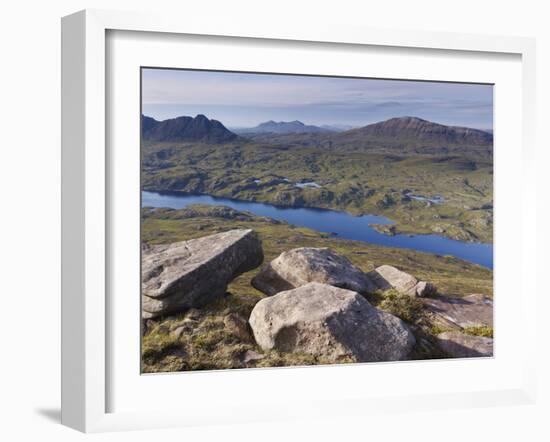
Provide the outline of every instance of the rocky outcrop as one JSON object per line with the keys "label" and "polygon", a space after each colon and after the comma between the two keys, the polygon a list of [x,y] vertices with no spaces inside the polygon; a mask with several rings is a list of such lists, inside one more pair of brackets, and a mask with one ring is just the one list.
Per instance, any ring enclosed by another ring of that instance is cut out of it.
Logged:
{"label": "rocky outcrop", "polygon": [[299,248],[284,252],[268,264],[262,270],[252,281],[253,286],[267,295],[273,295],[279,292],[296,288],[311,282],[318,282],[363,293],[374,291],[376,288],[365,273],[356,267],[345,257],[337,254],[328,248]]}
{"label": "rocky outcrop", "polygon": [[311,282],[298,288],[282,292],[259,301],[252,311],[249,322],[258,345],[265,350],[275,349],[282,352],[298,352],[310,354],[328,361],[335,362],[349,360],[359,362],[384,361],[393,361],[406,359],[415,343],[415,338],[403,321],[392,315],[375,308],[362,296],[355,292],[316,282]]}
{"label": "rocky outcrop", "polygon": [[438,335],[437,338],[439,346],[447,353],[451,356],[456,358],[475,357],[488,357],[493,356],[493,338],[469,335],[458,332],[446,332]]}
{"label": "rocky outcrop", "polygon": [[145,247],[142,253],[142,314],[145,319],[172,314],[194,307],[200,307],[216,299],[225,293],[228,283],[237,276],[260,265],[264,259],[260,240],[252,230],[238,229],[187,241],[170,244]]}
{"label": "rocky outcrop", "polygon": [[435,295],[437,291],[436,287],[432,284],[428,282],[422,281],[419,282],[415,277],[392,266],[387,265],[383,265],[368,273],[370,280],[375,284],[377,288],[383,291],[390,289],[394,289],[403,294],[422,297]]}
{"label": "rocky outcrop", "polygon": [[493,327],[493,303],[492,299],[481,294],[474,294],[462,298],[442,296],[438,296],[434,298],[427,298],[422,300],[425,306],[427,312],[431,314],[435,323],[441,326],[453,328],[458,330],[463,328],[484,326],[489,327]]}

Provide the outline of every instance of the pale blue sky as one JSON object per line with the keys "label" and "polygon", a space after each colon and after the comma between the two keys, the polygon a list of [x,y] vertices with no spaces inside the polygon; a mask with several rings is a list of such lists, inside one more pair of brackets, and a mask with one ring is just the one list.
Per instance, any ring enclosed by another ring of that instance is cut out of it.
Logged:
{"label": "pale blue sky", "polygon": [[443,124],[465,126],[483,129],[493,129],[493,89],[490,85],[369,79],[216,72],[158,69],[142,69],[142,113],[160,120],[185,115],[194,116],[200,113],[218,120],[228,127],[251,127],[268,120],[283,121],[299,120],[307,124],[342,124],[361,126],[393,117],[406,116],[415,116]]}

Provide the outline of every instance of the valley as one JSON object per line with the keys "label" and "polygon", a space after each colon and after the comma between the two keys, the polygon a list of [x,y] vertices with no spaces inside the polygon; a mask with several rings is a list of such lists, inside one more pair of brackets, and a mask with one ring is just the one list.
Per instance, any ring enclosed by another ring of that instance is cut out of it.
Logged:
{"label": "valley", "polygon": [[[162,141],[143,139],[142,144],[142,190],[208,194],[227,198],[268,203],[281,206],[323,208],[342,210],[357,215],[370,214],[383,215],[395,221],[393,232],[416,234],[436,233],[456,240],[492,243],[493,203],[492,140],[487,133],[450,130],[446,132],[436,125],[434,134],[428,134],[425,127],[420,128],[422,136],[414,137],[414,132],[398,127],[404,123],[399,121],[396,127],[363,128],[363,137],[359,128],[341,132],[305,133],[262,133],[258,135],[219,136],[230,141],[212,143],[200,138],[191,140],[174,138]],[[436,197],[441,197],[441,202],[433,203]]]}

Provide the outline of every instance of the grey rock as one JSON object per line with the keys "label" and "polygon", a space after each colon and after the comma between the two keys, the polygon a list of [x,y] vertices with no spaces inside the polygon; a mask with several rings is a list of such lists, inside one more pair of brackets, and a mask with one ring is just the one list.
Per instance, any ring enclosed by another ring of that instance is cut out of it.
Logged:
{"label": "grey rock", "polygon": [[224,317],[224,322],[225,328],[229,333],[238,338],[242,341],[249,342],[252,340],[247,321],[239,315],[234,313],[230,313]]}
{"label": "grey rock", "polygon": [[421,281],[416,284],[415,288],[415,292],[416,296],[420,297],[435,296],[437,293],[437,289],[434,284],[425,281]]}
{"label": "grey rock", "polygon": [[189,332],[189,330],[187,327],[183,326],[180,326],[171,331],[171,335],[175,336],[175,337],[179,338],[183,335]]}
{"label": "grey rock", "polygon": [[249,364],[254,363],[260,360],[264,359],[265,356],[259,353],[252,350],[248,350],[243,354],[241,359],[244,364]]}
{"label": "grey rock", "polygon": [[389,265],[383,265],[368,273],[369,276],[379,289],[383,290],[394,289],[404,294],[415,296],[417,292],[415,288],[419,281],[413,276]]}
{"label": "grey rock", "polygon": [[200,307],[220,297],[225,293],[228,283],[237,276],[260,265],[264,259],[261,243],[257,236],[252,230],[238,229],[191,240],[164,245],[150,246],[142,250],[142,317],[150,318],[178,313],[194,307]]}
{"label": "grey rock", "polygon": [[434,296],[437,292],[437,288],[431,283],[424,281],[418,281],[415,277],[392,266],[388,265],[383,265],[368,273],[369,278],[371,279],[378,289],[385,291],[385,290],[394,289],[403,294],[422,297],[427,296]]}
{"label": "grey rock", "polygon": [[284,252],[268,264],[262,270],[252,281],[253,286],[267,295],[273,295],[281,291],[288,290],[302,286],[310,282],[317,282],[351,290],[361,293],[373,292],[376,288],[365,273],[356,267],[345,257],[334,252],[327,248],[298,248]]}
{"label": "grey rock", "polygon": [[437,338],[440,347],[451,356],[456,358],[477,357],[488,357],[493,356],[493,339],[485,337],[475,336],[464,334],[456,331],[454,332],[445,332],[438,335]]}
{"label": "grey rock", "polygon": [[356,292],[316,282],[312,282],[298,288],[282,292],[258,302],[252,311],[249,322],[258,345],[264,350],[274,349],[284,352],[299,352],[306,353],[334,362],[349,360],[358,362],[391,361],[406,359],[415,343],[415,338],[410,330],[401,319],[375,308],[362,296]]}
{"label": "grey rock", "polygon": [[481,294],[473,294],[462,298],[442,296],[422,299],[426,310],[433,317],[433,322],[444,327],[450,327],[458,330],[469,327],[478,327],[482,326],[493,327],[493,302],[491,298]]}
{"label": "grey rock", "polygon": [[184,334],[191,334],[198,325],[198,321],[188,318],[184,318],[183,320],[175,323],[170,326],[170,333],[175,336],[179,338]]}

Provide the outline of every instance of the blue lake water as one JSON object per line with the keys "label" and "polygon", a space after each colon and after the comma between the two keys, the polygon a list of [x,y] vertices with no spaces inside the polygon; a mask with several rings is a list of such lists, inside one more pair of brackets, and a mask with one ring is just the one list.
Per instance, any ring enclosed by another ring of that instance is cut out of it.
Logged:
{"label": "blue lake water", "polygon": [[328,233],[334,233],[341,238],[361,241],[384,246],[410,249],[440,255],[450,255],[493,269],[493,245],[489,244],[464,242],[451,239],[436,234],[422,235],[412,235],[400,234],[393,236],[383,234],[370,227],[369,224],[393,224],[391,220],[385,217],[372,215],[356,216],[346,212],[330,210],[309,208],[294,208],[280,207],[264,203],[252,202],[215,197],[208,195],[197,195],[172,192],[154,192],[142,191],[142,207],[163,207],[180,209],[192,204],[224,205],[242,211],[247,211],[260,216],[265,216],[278,220]]}

